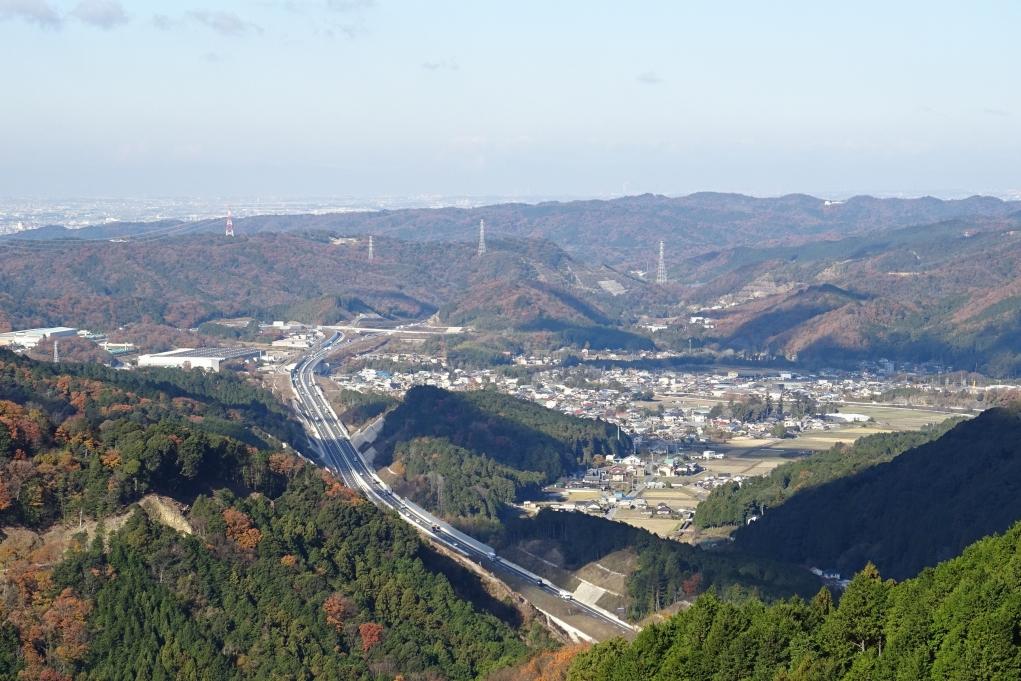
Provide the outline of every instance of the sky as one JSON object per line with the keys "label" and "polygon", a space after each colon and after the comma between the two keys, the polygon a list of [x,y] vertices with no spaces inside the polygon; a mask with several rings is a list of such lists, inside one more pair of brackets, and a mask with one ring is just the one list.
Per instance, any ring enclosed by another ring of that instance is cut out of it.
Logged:
{"label": "sky", "polygon": [[588,197],[652,192],[675,196],[708,189],[766,196],[800,191],[836,199],[855,194],[960,196],[976,193],[1021,196],[1021,88],[1017,87],[1021,62],[1021,3],[1012,0],[875,2],[679,0],[672,1],[318,0],[264,1],[0,0],[0,196],[68,197],[225,196],[453,196]]}

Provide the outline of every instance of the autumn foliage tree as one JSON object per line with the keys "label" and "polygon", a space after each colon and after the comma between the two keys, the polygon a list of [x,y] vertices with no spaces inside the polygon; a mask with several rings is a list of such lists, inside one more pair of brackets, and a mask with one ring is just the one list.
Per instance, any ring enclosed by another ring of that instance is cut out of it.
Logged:
{"label": "autumn foliage tree", "polygon": [[692,596],[698,593],[702,582],[702,577],[701,573],[694,573],[689,577],[682,581],[682,590],[686,596]]}
{"label": "autumn foliage tree", "polygon": [[338,593],[334,593],[327,597],[323,604],[322,608],[328,624],[339,632],[342,631],[347,617],[352,610],[352,606],[348,600],[343,594]]}
{"label": "autumn foliage tree", "polygon": [[487,677],[487,681],[565,681],[574,659],[581,653],[588,649],[589,645],[568,645],[555,650],[543,652],[535,656],[523,665],[500,670]]}
{"label": "autumn foliage tree", "polygon": [[359,636],[361,640],[362,650],[365,654],[382,642],[383,627],[379,624],[371,622],[367,622],[359,625]]}
{"label": "autumn foliage tree", "polygon": [[49,647],[56,659],[64,665],[69,665],[83,658],[88,650],[88,641],[87,618],[92,608],[91,603],[76,596],[70,588],[64,588],[42,617],[43,626],[42,630],[49,641]]}
{"label": "autumn foliage tree", "polygon": [[222,513],[227,529],[227,536],[235,542],[241,549],[250,550],[255,548],[261,540],[262,536],[260,531],[252,526],[251,520],[246,514],[233,508],[227,508]]}

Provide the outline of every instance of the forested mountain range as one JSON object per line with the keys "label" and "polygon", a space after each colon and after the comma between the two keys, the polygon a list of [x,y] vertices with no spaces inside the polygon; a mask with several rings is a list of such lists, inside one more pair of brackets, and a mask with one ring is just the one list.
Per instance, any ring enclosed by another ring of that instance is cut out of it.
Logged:
{"label": "forested mountain range", "polygon": [[902,580],[957,554],[967,545],[984,536],[1005,530],[1021,518],[1021,405],[991,408],[973,419],[960,423],[934,441],[918,445],[892,458],[849,475],[798,491],[754,523],[738,529],[734,534],[736,547],[754,554],[851,574],[872,561],[888,576]]}
{"label": "forested mountain range", "polygon": [[691,607],[662,624],[649,626],[630,644],[619,639],[598,645],[576,657],[567,676],[569,681],[644,681],[742,679],[781,681],[891,681],[925,679],[969,679],[989,681],[1017,680],[1021,657],[1018,635],[1021,614],[1021,522],[1001,536],[986,538],[968,547],[963,554],[900,584],[884,579],[871,564],[854,577],[837,604],[825,589],[809,602],[798,599],[766,605],[756,600],[728,604],[710,595],[701,598]]}
{"label": "forested mountain range", "polygon": [[[691,255],[742,245],[796,244],[819,239],[832,239],[968,216],[1001,217],[1021,209],[1021,202],[1006,202],[990,197],[973,197],[962,200],[943,200],[931,197],[903,199],[858,196],[839,203],[798,193],[766,199],[736,194],[704,192],[676,198],[649,194],[606,200],[501,204],[468,209],[450,208],[373,211],[314,215],[259,216],[234,220],[238,233],[328,231],[345,234],[372,234],[413,241],[475,241],[480,218],[486,220],[490,236],[551,240],[581,260],[633,266],[654,264],[657,240],[664,239],[671,243],[667,254],[671,265]],[[103,225],[70,234],[88,238],[127,238],[146,230],[165,230],[181,226],[189,232],[223,232],[222,219],[183,223],[172,221],[148,224],[118,223]],[[68,237],[67,231],[57,226],[24,232],[18,238],[45,239]]]}
{"label": "forested mountain range", "polygon": [[[848,363],[879,356],[908,361],[933,361],[1004,377],[1021,372],[1021,354],[1014,340],[1021,331],[1021,215],[1018,204],[980,197],[957,201],[856,198],[836,204],[800,194],[766,200],[718,193],[676,198],[645,196],[603,201],[307,216],[265,216],[238,220],[238,238],[224,239],[219,220],[192,224],[108,225],[76,231],[48,228],[0,239],[0,328],[71,323],[99,328],[140,322],[186,327],[224,316],[286,317],[318,322],[345,320],[363,312],[401,319],[421,319],[435,314],[442,322],[493,332],[513,330],[550,347],[687,349],[689,338],[708,350],[784,356],[813,364]],[[652,284],[656,242],[667,240],[667,285]],[[475,256],[477,218],[489,220],[489,254]],[[665,321],[668,331],[650,336],[639,324]],[[376,258],[368,264],[367,236],[376,233]],[[61,263],[61,276],[49,276],[53,262]],[[688,318],[705,315],[711,329]]]}
{"label": "forested mountain range", "polygon": [[685,289],[685,294],[705,305],[724,304],[726,309],[710,313],[715,327],[707,336],[728,347],[784,354],[824,362],[882,356],[896,359],[942,361],[967,370],[979,369],[995,375],[1015,375],[1021,368],[1021,354],[1015,340],[1021,328],[1021,217],[957,220],[793,247],[742,248],[694,258],[684,268],[690,280],[703,283]]}
{"label": "forested mountain range", "polygon": [[298,430],[270,395],[231,376],[172,370],[120,372],[93,365],[49,365],[0,351],[0,633],[0,679],[198,679],[271,678],[310,679],[479,678],[491,670],[522,661],[531,651],[548,643],[544,633],[509,606],[487,595],[477,578],[426,548],[410,527],[283,448],[282,440],[299,442]]}
{"label": "forested mountain range", "polygon": [[[215,318],[251,315],[260,318],[284,318],[331,324],[364,313],[375,313],[389,318],[420,319],[442,310],[441,318],[452,323],[502,329],[541,325],[550,318],[565,328],[591,329],[612,323],[591,299],[599,296],[600,269],[575,264],[562,250],[547,242],[490,240],[489,253],[480,259],[470,244],[422,244],[378,238],[372,264],[368,262],[367,239],[333,240],[326,234],[262,234],[227,239],[221,236],[185,236],[141,242],[61,241],[33,249],[11,244],[0,249],[0,328],[21,328],[38,325],[65,324],[108,330],[127,323],[155,323],[187,328]],[[52,275],[53,262],[61,263],[60,277]]]}

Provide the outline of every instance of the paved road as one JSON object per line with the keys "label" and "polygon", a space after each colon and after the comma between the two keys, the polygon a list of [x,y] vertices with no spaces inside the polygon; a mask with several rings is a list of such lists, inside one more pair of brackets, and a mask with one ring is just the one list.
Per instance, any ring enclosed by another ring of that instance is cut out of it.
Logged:
{"label": "paved road", "polygon": [[615,636],[633,636],[635,631],[632,626],[608,612],[574,600],[570,593],[518,565],[499,556],[494,549],[457,530],[420,507],[394,493],[367,464],[351,443],[346,429],[337,416],[314,379],[316,368],[328,352],[344,342],[343,333],[335,332],[321,344],[299,360],[291,372],[291,382],[298,401],[300,415],[309,433],[316,442],[325,465],[351,488],[360,490],[375,504],[396,511],[400,517],[436,542],[481,565],[483,569],[507,584],[537,608],[551,614],[595,640],[602,640]]}

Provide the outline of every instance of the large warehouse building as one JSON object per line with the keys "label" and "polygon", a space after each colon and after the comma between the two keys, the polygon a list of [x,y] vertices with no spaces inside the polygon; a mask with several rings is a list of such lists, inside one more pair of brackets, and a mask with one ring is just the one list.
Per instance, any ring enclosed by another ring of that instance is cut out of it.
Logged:
{"label": "large warehouse building", "polygon": [[222,362],[240,360],[244,361],[261,358],[262,354],[261,350],[243,347],[231,348],[183,348],[159,353],[142,355],[138,356],[138,366],[143,367],[152,366],[157,367],[200,368],[213,371],[219,371]]}
{"label": "large warehouse building", "polygon": [[37,328],[0,333],[0,347],[4,347],[17,345],[26,348],[33,348],[46,338],[55,338],[77,336],[77,330],[69,327],[49,327],[47,328]]}

